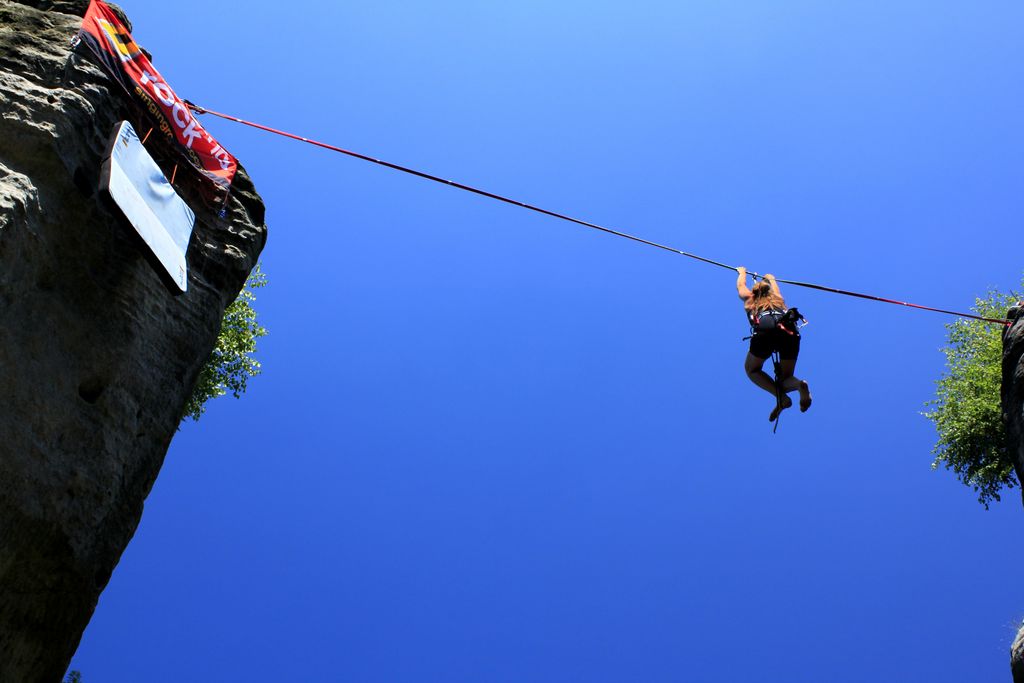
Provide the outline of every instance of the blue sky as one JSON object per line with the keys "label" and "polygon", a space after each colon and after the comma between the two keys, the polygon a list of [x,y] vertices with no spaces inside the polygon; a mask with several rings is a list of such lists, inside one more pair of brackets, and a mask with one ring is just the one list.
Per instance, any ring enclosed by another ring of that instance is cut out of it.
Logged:
{"label": "blue sky", "polygon": [[[1006,579],[1024,560],[1018,492],[986,512],[948,472],[930,470],[934,431],[920,414],[942,370],[943,316],[814,292],[783,289],[810,319],[797,372],[810,381],[816,400],[809,414],[787,411],[775,436],[766,418],[772,401],[742,374],[745,327],[732,273],[209,117],[203,122],[247,167],[267,204],[270,238],[262,260],[271,284],[259,293],[264,371],[241,401],[222,399],[175,438],[136,535],[103,595],[73,663],[88,683],[211,681],[925,681],[1006,680],[1009,641],[1024,615],[1024,588]],[[478,186],[753,270],[947,308],[965,308],[986,288],[1016,286],[1022,267],[1010,244],[1021,228],[1023,9],[1018,3],[796,2],[245,3],[125,3],[138,39],[179,94],[202,105]]]}

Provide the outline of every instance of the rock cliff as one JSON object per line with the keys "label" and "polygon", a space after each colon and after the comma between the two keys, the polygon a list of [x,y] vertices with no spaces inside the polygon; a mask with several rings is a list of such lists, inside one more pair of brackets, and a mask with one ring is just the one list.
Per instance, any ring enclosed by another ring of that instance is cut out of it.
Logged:
{"label": "rock cliff", "polygon": [[[1005,331],[1003,341],[1002,396],[1003,421],[1006,427],[1009,446],[1014,456],[1015,471],[1018,480],[1022,485],[1022,496],[1024,496],[1024,311],[1020,306],[1009,309],[1007,317],[1015,322]],[[1024,626],[1022,626],[1011,649],[1011,666],[1014,683],[1024,683]]]}
{"label": "rock cliff", "polygon": [[237,295],[265,242],[264,208],[247,175],[241,170],[224,217],[201,197],[202,182],[192,171],[179,170],[177,189],[198,215],[188,254],[188,293],[174,298],[149,264],[137,239],[96,194],[101,159],[115,122],[127,118],[140,128],[142,117],[120,89],[84,56],[69,60],[70,44],[88,4],[87,0],[0,0],[0,385],[4,399],[0,419],[0,677],[1,683],[59,682],[113,570],[132,535],[200,369],[214,344],[225,306]]}
{"label": "rock cliff", "polygon": [[1024,683],[1024,626],[1022,626],[1018,633],[1016,638],[1011,647],[1011,668],[1014,683]]}
{"label": "rock cliff", "polygon": [[1009,310],[1007,316],[1014,324],[1004,332],[1003,341],[1002,393],[1001,399],[1003,412],[1003,420],[1006,427],[1010,450],[1014,457],[1015,470],[1018,481],[1022,483],[1022,502],[1024,502],[1024,361],[1024,309],[1018,306]]}

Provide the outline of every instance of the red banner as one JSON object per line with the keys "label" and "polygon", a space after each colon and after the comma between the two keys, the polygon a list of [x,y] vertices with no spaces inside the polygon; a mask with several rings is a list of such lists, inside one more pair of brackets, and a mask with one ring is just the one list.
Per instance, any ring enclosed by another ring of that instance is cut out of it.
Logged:
{"label": "red banner", "polygon": [[237,162],[202,126],[185,103],[176,95],[132,38],[129,31],[104,1],[92,0],[83,21],[79,37],[91,50],[108,73],[141,102],[156,122],[155,126],[170,140],[176,141],[185,155],[199,171],[225,189],[229,189],[237,168]]}

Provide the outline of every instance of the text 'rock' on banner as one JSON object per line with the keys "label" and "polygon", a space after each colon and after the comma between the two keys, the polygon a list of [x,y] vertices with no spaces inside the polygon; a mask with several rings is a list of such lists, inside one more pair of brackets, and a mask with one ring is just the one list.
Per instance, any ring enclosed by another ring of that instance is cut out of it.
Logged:
{"label": "text 'rock' on banner", "polygon": [[197,169],[224,189],[229,189],[237,168],[237,161],[202,126],[188,107],[173,91],[132,38],[129,31],[107,4],[99,0],[92,0],[84,18],[79,37],[88,47],[111,77],[118,81],[126,91],[139,100],[155,121],[154,127],[169,139],[175,141],[184,154]]}

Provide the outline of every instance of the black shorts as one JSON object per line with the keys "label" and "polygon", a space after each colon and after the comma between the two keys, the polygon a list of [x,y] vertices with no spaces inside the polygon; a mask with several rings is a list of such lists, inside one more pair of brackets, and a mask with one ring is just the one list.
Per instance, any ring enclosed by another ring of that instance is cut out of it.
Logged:
{"label": "black shorts", "polygon": [[768,359],[774,351],[778,351],[781,360],[796,360],[799,352],[800,338],[797,334],[789,334],[780,330],[773,330],[755,334],[750,340],[750,353],[760,359]]}

